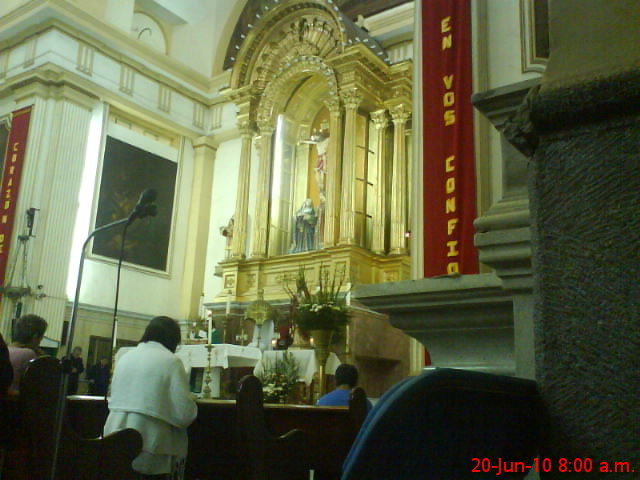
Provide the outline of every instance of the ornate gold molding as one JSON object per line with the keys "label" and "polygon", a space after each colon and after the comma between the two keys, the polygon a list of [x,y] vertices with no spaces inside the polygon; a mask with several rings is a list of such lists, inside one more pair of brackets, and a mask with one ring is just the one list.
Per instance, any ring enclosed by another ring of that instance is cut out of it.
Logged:
{"label": "ornate gold molding", "polygon": [[357,246],[340,246],[315,251],[263,259],[259,258],[240,261],[226,261],[221,263],[222,275],[225,280],[225,288],[214,301],[219,302],[226,302],[227,289],[233,289],[236,302],[252,301],[256,299],[259,289],[264,289],[264,300],[276,300],[289,301],[283,285],[287,281],[294,282],[300,267],[304,266],[311,288],[315,287],[320,267],[345,272],[345,283],[342,288],[346,291],[346,282],[357,284],[380,283],[410,279],[410,261],[408,256],[381,256]]}

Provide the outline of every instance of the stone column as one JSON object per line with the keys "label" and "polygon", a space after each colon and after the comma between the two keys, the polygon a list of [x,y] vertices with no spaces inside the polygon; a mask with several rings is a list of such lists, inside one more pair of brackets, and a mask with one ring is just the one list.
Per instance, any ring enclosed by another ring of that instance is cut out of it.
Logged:
{"label": "stone column", "polygon": [[330,134],[328,149],[326,169],[326,197],[325,214],[324,247],[330,247],[336,245],[338,233],[338,222],[340,207],[341,162],[342,142],[342,114],[340,101],[337,97],[330,100],[325,103],[329,110],[330,116],[329,130]]}
{"label": "stone column", "polygon": [[394,126],[394,133],[392,171],[391,198],[390,221],[390,254],[407,254],[405,233],[407,230],[407,170],[405,125],[411,114],[409,106],[405,104],[399,104],[389,109]]}
{"label": "stone column", "polygon": [[[555,467],[561,459],[590,459],[596,478],[631,478],[640,464],[638,444],[640,365],[639,289],[640,267],[640,154],[639,92],[640,78],[640,41],[637,32],[640,4],[621,0],[560,0],[551,3],[550,15],[551,53],[538,96],[533,100],[531,119],[540,136],[531,165],[530,195],[534,273],[536,372],[539,388],[549,420],[543,431],[541,457],[550,457]],[[555,468],[542,478],[561,479],[567,475]]]}
{"label": "stone column", "polygon": [[[68,85],[52,86],[35,82],[16,91],[16,101],[20,106],[33,104],[22,185],[16,213],[16,223],[14,234],[22,232],[23,214],[29,207],[39,208],[34,231],[36,237],[30,241],[29,249],[30,255],[27,275],[31,286],[42,285],[46,297],[36,300],[26,298],[23,313],[34,313],[46,319],[49,325],[46,333],[47,337],[57,340],[61,339],[67,301],[67,283],[81,180],[87,152],[87,143],[93,108],[97,105],[98,99],[85,92]],[[13,243],[13,252],[17,252],[17,243]]]}
{"label": "stone column", "polygon": [[362,102],[363,98],[362,94],[355,89],[351,89],[342,92],[342,97],[345,107],[344,150],[343,148],[341,211],[339,243],[342,245],[351,245],[356,244],[355,231],[355,183],[357,134],[356,121],[358,106]]}
{"label": "stone column", "polygon": [[375,216],[373,223],[372,251],[377,254],[385,255],[385,233],[386,211],[386,179],[387,175],[386,162],[386,129],[388,125],[388,118],[386,110],[382,109],[371,113],[372,120],[376,129],[377,139],[377,149],[376,153],[377,157],[376,204]]}
{"label": "stone column", "polygon": [[235,211],[234,233],[232,238],[231,251],[231,258],[235,260],[244,259],[245,253],[247,234],[248,210],[252,141],[254,135],[254,131],[251,123],[247,120],[242,120],[238,125],[241,135],[241,149],[240,162],[237,185],[237,193]]}
{"label": "stone column", "polygon": [[251,256],[253,258],[266,258],[268,249],[268,233],[271,177],[271,160],[273,145],[273,133],[275,129],[271,122],[263,121],[259,123],[260,136],[256,139],[260,158],[257,186],[257,194],[254,218],[255,218]]}
{"label": "stone column", "polygon": [[203,291],[205,270],[205,264],[202,259],[206,258],[209,233],[213,175],[217,143],[212,136],[204,136],[193,140],[194,159],[193,179],[191,185],[191,193],[188,228],[181,300],[181,311],[184,318],[191,319],[199,316],[200,297]]}

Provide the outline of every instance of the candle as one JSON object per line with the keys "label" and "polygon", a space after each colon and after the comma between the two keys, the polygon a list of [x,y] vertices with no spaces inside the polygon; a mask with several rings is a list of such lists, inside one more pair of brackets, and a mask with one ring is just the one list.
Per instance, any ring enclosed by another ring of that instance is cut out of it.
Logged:
{"label": "candle", "polygon": [[351,304],[351,284],[349,281],[346,286],[347,286],[346,301],[346,305],[348,308]]}
{"label": "candle", "polygon": [[207,343],[210,344],[211,344],[212,331],[212,316],[208,315],[207,316],[208,328],[208,332]]}
{"label": "candle", "polygon": [[229,291],[227,295],[226,311],[226,315],[228,315],[230,314],[231,300],[231,291]]}

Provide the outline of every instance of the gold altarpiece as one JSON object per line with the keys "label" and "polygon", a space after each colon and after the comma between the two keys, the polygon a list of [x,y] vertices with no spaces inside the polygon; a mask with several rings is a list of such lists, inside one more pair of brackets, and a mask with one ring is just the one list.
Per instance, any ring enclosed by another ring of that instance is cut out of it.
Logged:
{"label": "gold altarpiece", "polygon": [[[233,233],[229,257],[219,265],[225,287],[215,302],[225,302],[229,291],[236,303],[254,301],[260,288],[266,300],[284,299],[283,280],[295,276],[300,265],[304,265],[310,279],[316,278],[320,265],[344,271],[351,284],[390,282],[410,278],[408,221],[409,211],[408,178],[411,174],[408,160],[412,66],[410,60],[390,65],[383,49],[366,33],[340,14],[330,2],[291,0],[276,3],[264,10],[240,46],[232,72],[230,87],[223,92],[238,108],[238,127],[242,141]],[[305,206],[312,207],[315,217],[313,237],[295,238],[299,231],[296,216]],[[255,192],[248,191],[253,143],[258,156],[258,180]],[[255,195],[255,211],[248,211],[250,193]]]}

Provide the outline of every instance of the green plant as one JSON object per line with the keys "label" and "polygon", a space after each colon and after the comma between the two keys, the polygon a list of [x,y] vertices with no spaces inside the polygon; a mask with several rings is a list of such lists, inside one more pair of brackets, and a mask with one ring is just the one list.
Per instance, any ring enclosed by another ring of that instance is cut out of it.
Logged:
{"label": "green plant", "polygon": [[264,403],[285,403],[298,382],[299,376],[299,366],[293,355],[285,351],[281,358],[276,358],[275,363],[265,362],[263,373],[257,376],[260,380],[262,384]]}
{"label": "green plant", "polygon": [[318,329],[328,329],[337,331],[348,322],[348,310],[340,290],[344,282],[344,271],[339,272],[335,269],[331,277],[329,270],[321,265],[319,271],[317,288],[314,293],[311,293],[306,279],[304,267],[300,267],[296,282],[296,292],[286,287],[291,297],[294,312],[293,320],[303,333]]}

